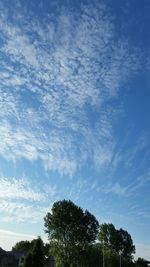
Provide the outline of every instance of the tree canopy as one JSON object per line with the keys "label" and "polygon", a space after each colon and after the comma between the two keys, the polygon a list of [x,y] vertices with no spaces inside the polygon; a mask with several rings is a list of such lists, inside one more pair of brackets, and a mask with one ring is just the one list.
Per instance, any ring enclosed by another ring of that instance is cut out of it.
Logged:
{"label": "tree canopy", "polygon": [[27,252],[31,249],[32,243],[30,241],[24,240],[26,241],[20,241],[15,244],[16,245],[12,247],[12,251],[17,252]]}
{"label": "tree canopy", "polygon": [[150,263],[150,261],[148,261],[143,258],[141,258],[139,257],[135,262],[136,266],[139,267],[148,267]]}
{"label": "tree canopy", "polygon": [[117,246],[118,250],[122,255],[125,258],[131,259],[134,256],[132,256],[135,252],[135,246],[133,245],[133,241],[130,234],[125,230],[121,229],[119,230],[117,230],[117,235],[118,237],[117,242]]}
{"label": "tree canopy", "polygon": [[43,267],[43,262],[47,263],[48,257],[50,255],[54,257],[55,261],[55,266],[60,267],[98,267],[104,264],[108,267],[114,267],[119,266],[120,262],[122,267],[148,267],[149,262],[141,258],[134,262],[133,259],[133,255],[135,252],[135,247],[130,234],[125,229],[116,229],[112,223],[104,223],[99,226],[97,219],[90,212],[79,207],[69,200],[62,200],[54,203],[50,212],[47,213],[44,219],[45,232],[48,234],[49,243],[44,244],[40,237],[31,241],[19,241],[12,249],[13,252],[25,252],[27,253],[24,261],[22,267]]}
{"label": "tree canopy", "polygon": [[99,230],[98,238],[100,242],[101,243],[106,247],[112,250],[116,250],[117,248],[116,249],[117,236],[117,232],[114,225],[110,223],[106,224],[106,223],[100,225]]}
{"label": "tree canopy", "polygon": [[33,245],[27,254],[24,260],[22,267],[43,267],[44,263],[44,257],[43,242],[39,236],[37,239],[33,240],[32,245],[33,243]]}
{"label": "tree canopy", "polygon": [[118,230],[117,230],[113,224],[107,224],[105,223],[100,225],[100,229],[99,231],[98,238],[101,244],[103,244],[104,247],[111,250],[111,251],[122,255],[122,257],[126,258],[127,259],[132,259],[132,254],[136,253],[135,252],[135,246],[133,245],[133,241],[130,234],[126,231],[122,229]]}
{"label": "tree canopy", "polygon": [[46,230],[45,231],[48,235],[53,253],[58,262],[64,266],[70,266],[69,264],[77,263],[80,256],[80,259],[84,251],[86,251],[88,247],[94,243],[96,239],[98,231],[99,224],[94,215],[92,215],[87,209],[85,212],[79,207],[69,200],[64,200],[62,201],[54,202],[51,213],[49,212],[44,219],[45,221],[45,226]]}

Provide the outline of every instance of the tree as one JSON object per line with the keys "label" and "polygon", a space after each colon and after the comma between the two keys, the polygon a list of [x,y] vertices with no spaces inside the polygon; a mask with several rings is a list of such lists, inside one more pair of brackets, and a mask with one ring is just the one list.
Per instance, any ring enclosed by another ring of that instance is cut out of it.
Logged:
{"label": "tree", "polygon": [[133,241],[130,234],[126,231],[122,229],[118,230],[117,231],[117,237],[118,235],[117,242],[117,246],[118,252],[120,252],[123,258],[124,257],[126,259],[131,259],[134,257],[131,255],[135,253],[135,246],[133,245]]}
{"label": "tree", "polygon": [[135,246],[133,245],[133,241],[130,234],[126,231],[122,229],[118,230],[117,231],[115,227],[113,224],[109,224],[103,223],[105,224],[101,224],[99,230],[98,238],[102,246],[104,246],[106,250],[107,249],[111,250],[112,252],[117,254],[121,254],[122,258],[124,258],[130,260],[132,259],[132,254],[135,253]]}
{"label": "tree", "polygon": [[31,242],[33,245],[29,252],[27,254],[24,260],[24,262],[22,266],[23,267],[43,267],[44,263],[44,247],[43,249],[44,245],[43,242],[39,236],[38,239],[36,239]]}
{"label": "tree", "polygon": [[64,200],[53,203],[52,212],[47,213],[46,217],[44,218],[46,231],[45,231],[48,235],[50,243],[51,251],[57,262],[57,266],[77,266],[77,263],[80,261],[84,251],[88,249],[90,245],[94,244],[97,235],[99,224],[95,217],[91,213],[86,210],[85,212],[79,207],[69,200],[70,201]]}
{"label": "tree", "polygon": [[28,252],[31,248],[31,242],[26,240],[27,241],[21,241],[16,243],[15,246],[12,247],[12,251],[15,252]]}
{"label": "tree", "polygon": [[44,251],[43,247],[44,247],[42,239],[39,236],[38,238],[35,242],[32,250],[32,257],[33,263],[33,267],[43,267],[44,261]]}
{"label": "tree", "polygon": [[103,257],[101,247],[100,248],[99,244],[94,244],[90,246],[85,250],[81,251],[80,258],[80,263],[79,261],[78,265],[74,265],[74,266],[83,267],[98,267],[102,266]]}
{"label": "tree", "polygon": [[33,267],[33,257],[31,252],[28,252],[26,256],[22,265],[20,266],[23,267]]}
{"label": "tree", "polygon": [[112,250],[116,251],[117,236],[117,230],[116,230],[114,225],[111,223],[108,224],[104,223],[105,224],[101,224],[99,230],[98,238],[102,246],[106,247],[104,248],[110,248],[108,249]]}
{"label": "tree", "polygon": [[138,267],[148,267],[150,262],[142,258],[138,258],[135,262],[135,265]]}
{"label": "tree", "polygon": [[105,251],[105,266],[110,267],[114,267],[119,266],[119,255],[115,252],[110,249],[106,248]]}

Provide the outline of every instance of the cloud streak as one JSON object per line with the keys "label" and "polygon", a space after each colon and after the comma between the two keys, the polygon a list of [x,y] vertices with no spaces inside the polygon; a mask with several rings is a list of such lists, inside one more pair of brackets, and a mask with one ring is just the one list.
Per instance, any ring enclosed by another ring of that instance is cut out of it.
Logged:
{"label": "cloud streak", "polygon": [[45,197],[42,193],[35,192],[32,188],[31,190],[31,186],[27,180],[23,179],[24,178],[18,180],[15,178],[9,178],[1,177],[0,180],[0,198],[5,199],[19,199],[35,201],[44,201]]}
{"label": "cloud streak", "polygon": [[[1,53],[2,70],[0,91],[1,95],[0,101],[1,109],[0,115],[3,119],[1,126],[1,133],[3,140],[0,145],[1,148],[0,153],[6,158],[13,160],[23,157],[29,160],[34,161],[38,159],[42,160],[46,169],[57,171],[63,175],[71,175],[77,171],[87,158],[94,159],[95,166],[105,165],[111,161],[114,145],[113,134],[108,125],[112,124],[107,111],[106,104],[109,99],[116,97],[124,79],[129,75],[130,71],[136,69],[136,62],[134,54],[130,54],[128,44],[122,40],[114,41],[115,28],[106,6],[98,4],[96,10],[92,5],[88,6],[83,6],[81,14],[72,13],[70,9],[61,8],[56,19],[53,15],[47,16],[39,22],[35,19],[32,13],[26,14],[24,10],[18,15],[16,6],[16,11],[12,21],[8,16],[6,7],[2,5],[3,14],[0,19],[2,40]],[[89,108],[97,120],[91,128],[88,110]],[[108,145],[102,143],[98,136],[102,128],[104,129],[105,138]],[[105,130],[103,126],[100,113],[105,112]],[[78,149],[75,142],[80,139],[81,146]],[[93,152],[93,142],[97,145],[97,150]],[[100,108],[98,113],[97,107]],[[109,131],[109,135],[105,134]]]}
{"label": "cloud streak", "polygon": [[57,194],[56,187],[49,184],[40,186],[40,189],[38,184],[35,184],[28,179],[23,177],[19,179],[15,177],[8,178],[10,177],[0,177],[0,213],[2,217],[2,222],[8,222],[12,223],[14,221],[17,223],[21,223],[30,221],[32,225],[42,221],[45,215],[51,207],[51,202],[55,199]]}
{"label": "cloud streak", "polygon": [[49,208],[49,204],[48,206],[36,205],[14,201],[2,200],[0,204],[0,211],[2,215],[2,221],[5,222],[11,222],[15,221],[17,223],[21,223],[30,221],[31,224],[35,224],[42,221],[45,215],[48,212]]}

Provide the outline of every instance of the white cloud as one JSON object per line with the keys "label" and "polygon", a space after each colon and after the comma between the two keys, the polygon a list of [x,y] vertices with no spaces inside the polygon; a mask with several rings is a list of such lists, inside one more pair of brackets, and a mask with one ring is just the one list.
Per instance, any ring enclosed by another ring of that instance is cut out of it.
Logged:
{"label": "white cloud", "polygon": [[142,133],[136,140],[135,138],[135,143],[133,143],[133,146],[129,149],[125,155],[126,159],[126,164],[128,168],[133,165],[134,161],[139,154],[140,152],[144,151],[145,147],[148,151],[150,151],[149,144],[149,133]]}
{"label": "white cloud", "polygon": [[149,184],[150,178],[150,172],[148,172],[140,176],[136,177],[135,181],[130,185],[129,184],[130,191],[131,193],[135,192],[134,193],[139,191],[139,189],[146,185],[148,182]]}
{"label": "white cloud", "polygon": [[3,222],[11,222],[15,221],[17,223],[28,222],[36,224],[41,221],[50,208],[51,204],[50,203],[55,200],[57,192],[55,187],[49,184],[46,186],[40,186],[40,187],[36,184],[30,182],[24,177],[19,179],[15,178],[1,177],[0,180],[0,211],[1,217]]}
{"label": "white cloud", "polygon": [[11,222],[15,221],[16,223],[27,222],[31,221],[29,222],[32,224],[39,222],[41,222],[46,214],[49,210],[49,206],[35,205],[24,203],[19,202],[15,201],[2,200],[0,204],[0,212],[2,217],[2,221]]}
{"label": "white cloud", "polygon": [[123,196],[128,196],[128,188],[125,186],[120,185],[119,183],[114,183],[116,184],[112,184],[102,189],[103,192],[107,194],[108,193],[112,193],[116,195]]}
{"label": "white cloud", "polygon": [[101,146],[101,144],[99,147],[95,148],[94,159],[97,167],[98,166],[103,166],[103,165],[105,166],[111,162],[111,160],[113,152],[113,143],[111,146],[105,145]]}
{"label": "white cloud", "polygon": [[12,178],[0,177],[0,198],[3,199],[22,199],[36,201],[43,201],[45,198],[44,193],[43,195],[40,193],[34,191],[31,187],[30,183],[26,180],[22,178],[20,179]]}
{"label": "white cloud", "polygon": [[32,182],[28,179],[23,176],[23,178],[9,177],[0,177],[0,212],[2,221],[7,222],[11,222],[15,221],[17,223],[28,222],[36,224],[36,223],[41,222],[48,211],[51,207],[51,203],[54,202],[58,194],[56,186],[52,186],[49,182],[47,185],[41,184]]}
{"label": "white cloud", "polygon": [[[0,79],[1,83],[0,91],[1,95],[0,102],[0,115],[3,119],[0,129],[0,152],[2,156],[10,160],[17,160],[22,157],[32,161],[39,159],[42,160],[46,169],[57,171],[61,174],[65,174],[71,175],[76,172],[85,161],[89,158],[97,166],[104,166],[110,164],[112,157],[115,143],[112,130],[112,124],[113,118],[108,111],[107,101],[116,97],[124,79],[130,74],[131,70],[135,70],[136,66],[135,54],[130,55],[128,43],[119,39],[116,43],[114,38],[115,32],[113,21],[107,10],[107,6],[100,4],[95,8],[91,5],[82,7],[82,12],[78,15],[78,19],[70,10],[60,9],[60,14],[54,18],[45,16],[40,22],[35,19],[34,14],[29,14],[16,8],[13,24],[7,14],[7,9],[1,3],[1,8],[4,9],[3,15],[0,20],[2,26],[2,37],[4,41],[1,50],[3,56],[8,58],[7,62],[2,58],[2,75]],[[92,126],[87,107],[91,110],[92,116],[97,118]],[[77,148],[76,142],[80,142],[80,148]],[[105,118],[101,118],[101,113],[105,113]],[[94,147],[98,148],[94,152]],[[96,108],[99,107],[100,112]]]}

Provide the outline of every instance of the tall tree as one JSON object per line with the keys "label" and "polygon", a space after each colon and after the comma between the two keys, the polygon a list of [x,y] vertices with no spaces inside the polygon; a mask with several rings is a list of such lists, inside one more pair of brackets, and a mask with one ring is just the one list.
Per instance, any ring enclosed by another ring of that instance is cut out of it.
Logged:
{"label": "tall tree", "polygon": [[106,248],[108,248],[112,250],[116,251],[117,234],[117,231],[115,227],[112,223],[103,223],[105,224],[101,224],[99,230],[98,238],[101,244]]}
{"label": "tall tree", "polygon": [[101,224],[100,227],[99,231],[98,238],[102,246],[103,246],[107,249],[109,249],[113,252],[118,253],[116,254],[121,254],[123,258],[128,259],[132,259],[132,254],[135,253],[135,246],[133,245],[133,241],[130,234],[126,231],[122,229],[118,230],[117,231],[115,227],[113,224],[109,224],[103,223],[105,224]]}
{"label": "tall tree", "polygon": [[45,222],[45,226],[46,230],[45,231],[48,235],[50,242],[51,250],[58,264],[65,266],[77,266],[77,264],[81,258],[84,251],[91,245],[95,242],[98,230],[99,224],[95,217],[91,213],[86,210],[85,212],[71,201],[64,200],[53,203],[52,212],[47,213],[46,217],[44,218]]}
{"label": "tall tree", "polygon": [[44,246],[43,242],[39,236],[37,239],[32,240],[31,245],[32,243],[32,246],[28,253],[27,254],[22,265],[22,267],[43,267],[44,263]]}
{"label": "tall tree", "polygon": [[43,267],[44,263],[44,251],[43,247],[44,247],[42,239],[39,236],[38,239],[35,241],[32,251],[33,267]]}
{"label": "tall tree", "polygon": [[133,241],[130,234],[126,231],[122,229],[119,230],[117,230],[117,237],[118,235],[117,242],[117,248],[118,252],[120,252],[124,258],[128,259],[132,259],[134,257],[131,255],[135,253],[135,246],[133,245]]}

